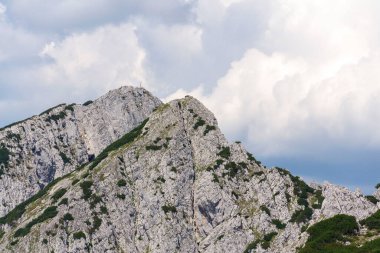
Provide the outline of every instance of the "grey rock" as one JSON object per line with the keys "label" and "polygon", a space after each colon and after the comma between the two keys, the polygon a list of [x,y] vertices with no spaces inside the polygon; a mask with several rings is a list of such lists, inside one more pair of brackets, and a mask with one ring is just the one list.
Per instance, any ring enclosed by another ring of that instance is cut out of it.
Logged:
{"label": "grey rock", "polygon": [[0,143],[4,144],[11,153],[8,165],[0,165],[2,169],[0,181],[0,217],[4,215],[18,204],[36,193],[47,184],[56,178],[64,175],[72,171],[77,167],[89,161],[89,157],[99,154],[105,147],[142,122],[155,108],[161,104],[160,100],[153,96],[147,91],[140,88],[122,87],[108,93],[87,106],[79,105],[60,105],[49,111],[33,117],[25,121],[6,128],[0,131]]}
{"label": "grey rock", "polygon": [[[314,184],[307,194],[307,204],[313,207],[310,219],[296,221],[295,216],[306,209],[302,202],[300,190],[307,187],[302,180],[279,168],[267,169],[258,162],[238,143],[230,144],[219,129],[214,115],[195,99],[189,96],[160,106],[153,112],[137,138],[114,150],[94,168],[90,164],[79,170],[73,171],[50,188],[46,194],[27,206],[25,213],[13,224],[5,224],[0,228],[5,232],[0,241],[0,252],[211,252],[266,252],[291,253],[304,244],[308,237],[303,228],[328,217],[342,213],[353,215],[359,219],[367,217],[379,209],[364,198],[361,193],[327,183],[322,185]],[[92,126],[91,130],[83,131],[85,150],[98,154],[107,144],[121,136],[123,128],[119,129],[120,134],[113,137],[108,134],[109,141],[94,134],[109,126],[103,122],[103,127],[98,127],[99,119],[88,119],[85,124]],[[24,228],[50,206],[57,206],[58,215],[33,226],[27,234],[17,237],[17,230]],[[60,189],[67,189],[66,193],[56,203],[52,197]],[[273,233],[273,238],[267,243],[263,240],[264,236]],[[316,200],[318,190],[324,198],[321,204]],[[72,214],[73,220],[63,220],[67,213]],[[105,99],[98,110],[112,101]],[[57,205],[65,197],[69,203]],[[153,100],[151,110],[158,104]],[[142,115],[136,123],[146,119]],[[112,116],[105,121],[112,122]],[[85,111],[77,114],[86,115]]]}

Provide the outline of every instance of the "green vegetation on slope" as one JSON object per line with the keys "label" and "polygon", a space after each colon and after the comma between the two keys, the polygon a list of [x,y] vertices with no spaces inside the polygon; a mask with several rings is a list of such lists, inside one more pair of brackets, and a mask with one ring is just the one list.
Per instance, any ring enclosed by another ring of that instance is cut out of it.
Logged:
{"label": "green vegetation on slope", "polygon": [[162,206],[162,209],[166,215],[168,212],[176,213],[177,211],[176,207],[175,207],[171,205],[164,205],[166,206]]}
{"label": "green vegetation on slope", "polygon": [[[380,252],[380,239],[376,239],[358,246],[354,243],[357,238],[358,226],[355,217],[341,214],[312,225],[307,231],[310,235],[304,247],[298,251],[301,253],[376,253]],[[377,213],[370,217],[373,219],[379,218],[379,213]],[[348,246],[346,242],[350,242]]]}
{"label": "green vegetation on slope", "polygon": [[34,219],[30,222],[23,228],[17,229],[14,235],[15,237],[19,237],[27,235],[30,231],[33,226],[39,223],[41,223],[48,219],[55,217],[58,213],[56,205],[45,209],[43,213],[36,218]]}
{"label": "green vegetation on slope", "polygon": [[277,232],[271,232],[268,234],[264,235],[262,239],[258,239],[254,241],[253,241],[247,245],[243,253],[248,253],[257,248],[258,245],[261,244],[261,247],[264,249],[268,249],[270,246],[270,244],[273,239],[277,234]]}
{"label": "green vegetation on slope", "polygon": [[0,164],[4,164],[6,167],[9,161],[10,153],[10,151],[3,145],[1,145],[0,148]]}
{"label": "green vegetation on slope", "polygon": [[90,166],[90,170],[96,167],[99,163],[107,157],[109,153],[125,145],[134,141],[141,133],[146,123],[148,122],[149,118],[148,118],[142,122],[139,126],[133,129],[133,130],[126,134],[118,140],[111,144],[102,151],[95,159]]}
{"label": "green vegetation on slope", "polygon": [[220,156],[225,159],[229,159],[230,155],[231,155],[230,148],[228,147],[223,147],[222,150],[217,154]]}
{"label": "green vegetation on slope", "polygon": [[58,190],[52,195],[51,199],[54,201],[52,202],[54,202],[58,201],[67,191],[66,189],[62,188]]}
{"label": "green vegetation on slope", "polygon": [[65,164],[66,164],[71,162],[70,158],[67,157],[66,154],[65,154],[62,152],[59,153],[59,154],[61,158],[64,163]]}
{"label": "green vegetation on slope", "polygon": [[26,210],[26,207],[30,204],[34,202],[45,195],[55,184],[71,175],[71,173],[56,179],[50,183],[37,193],[30,198],[23,202],[18,205],[6,215],[0,218],[0,224],[7,224],[12,226],[18,219],[22,217]]}
{"label": "green vegetation on slope", "polygon": [[91,100],[86,101],[84,104],[83,102],[83,106],[87,106],[93,103],[93,101]]}
{"label": "green vegetation on slope", "polygon": [[378,231],[380,231],[380,210],[378,210],[378,211],[369,217],[361,221],[360,222],[361,225],[365,225],[366,226],[370,229],[374,229]]}
{"label": "green vegetation on slope", "polygon": [[[321,208],[324,198],[321,190],[315,190],[308,185],[302,180],[297,176],[293,176],[288,170],[277,167],[276,168],[282,176],[288,175],[292,181],[294,186],[294,195],[297,196],[297,203],[304,208],[294,212],[289,222],[302,223],[306,222],[311,219],[313,212],[309,205],[308,197],[313,196],[316,201],[315,203],[312,203],[312,207],[316,209]],[[287,200],[290,201],[290,199]]]}
{"label": "green vegetation on slope", "polygon": [[75,232],[73,235],[73,238],[76,240],[82,239],[80,238],[86,239],[86,234],[85,236],[84,232],[80,231],[79,232]]}

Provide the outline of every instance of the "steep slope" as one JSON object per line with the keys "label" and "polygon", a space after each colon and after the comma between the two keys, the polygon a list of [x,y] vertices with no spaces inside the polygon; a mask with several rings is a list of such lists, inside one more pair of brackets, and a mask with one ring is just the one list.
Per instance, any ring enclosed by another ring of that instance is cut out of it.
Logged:
{"label": "steep slope", "polygon": [[294,252],[307,241],[308,235],[305,231],[309,225],[340,213],[350,214],[359,219],[366,218],[379,209],[359,193],[353,193],[343,188],[327,184],[310,187],[299,178],[280,168],[266,169],[238,143],[229,144],[219,129],[215,117],[200,103],[190,96],[160,106],[137,128],[107,148],[92,163],[80,168],[51,184],[33,198],[17,207],[0,220],[1,227],[0,251],[7,252],[196,252]]}
{"label": "steep slope", "polygon": [[96,155],[108,145],[141,123],[161,102],[144,89],[128,87],[122,87],[108,93],[94,102],[90,101],[82,105],[60,105],[24,121],[0,129],[0,216],[4,215],[18,204],[39,191],[44,186],[53,180],[70,172],[83,163],[87,163],[92,156]]}

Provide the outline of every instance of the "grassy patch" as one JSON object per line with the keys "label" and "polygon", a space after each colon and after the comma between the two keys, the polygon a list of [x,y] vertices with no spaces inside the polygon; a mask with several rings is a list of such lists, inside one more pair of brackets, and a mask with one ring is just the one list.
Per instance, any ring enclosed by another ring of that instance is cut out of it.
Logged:
{"label": "grassy patch", "polygon": [[328,219],[322,221],[313,225],[306,230],[310,235],[305,245],[299,252],[302,253],[312,253],[337,252],[341,253],[346,252],[372,252],[370,251],[356,251],[357,248],[352,246],[346,246],[339,242],[349,241],[346,237],[347,236],[355,235],[358,229],[358,226],[354,217],[346,215],[340,214]]}
{"label": "grassy patch", "polygon": [[43,213],[41,215],[34,219],[30,222],[23,228],[17,229],[13,237],[22,237],[28,234],[33,226],[39,223],[41,223],[56,216],[58,213],[56,205],[45,209]]}
{"label": "grassy patch", "polygon": [[6,137],[7,139],[12,140],[16,140],[14,141],[18,142],[22,139],[21,138],[20,134],[16,134],[9,131],[8,130]]}
{"label": "grassy patch", "polygon": [[86,234],[85,236],[84,232],[80,231],[79,232],[75,232],[73,235],[73,238],[76,240],[83,239],[81,238],[86,239]]}
{"label": "grassy patch", "polygon": [[262,243],[262,248],[264,249],[268,249],[270,247],[270,243],[277,234],[277,232],[271,232],[271,233],[264,235]]}
{"label": "grassy patch", "polygon": [[74,107],[75,103],[69,105],[67,105],[64,110],[68,110],[72,112],[74,112]]}
{"label": "grassy patch", "polygon": [[125,194],[117,194],[116,197],[120,199],[125,200],[126,196]]}
{"label": "grassy patch", "polygon": [[[307,221],[311,219],[313,211],[309,206],[308,198],[310,195],[315,197],[317,201],[315,204],[314,202],[312,208],[321,208],[324,198],[320,190],[315,191],[314,189],[309,186],[302,180],[297,176],[293,176],[288,170],[277,167],[275,168],[283,176],[289,176],[294,186],[293,191],[295,196],[297,196],[297,203],[304,208],[295,212],[294,212],[290,220],[290,222],[302,223]],[[287,196],[288,203],[291,199],[290,196]]]}
{"label": "grassy patch", "polygon": [[85,200],[87,200],[91,197],[92,193],[91,186],[92,188],[93,182],[91,181],[85,181],[81,183],[80,186],[82,188],[83,196],[82,198]]}
{"label": "grassy patch", "polygon": [[148,145],[147,147],[146,145],[146,150],[151,150],[156,151],[162,149],[162,146],[158,145]]}
{"label": "grassy patch", "polygon": [[122,187],[127,185],[127,184],[126,180],[122,179],[121,179],[117,182],[117,186]]}
{"label": "grassy patch", "polygon": [[260,205],[260,210],[264,211],[268,216],[271,216],[271,213],[269,209],[264,205],[262,205],[261,207]]}
{"label": "grassy patch", "polygon": [[223,158],[227,159],[229,158],[231,154],[230,149],[229,147],[223,147],[222,150],[217,154]]}
{"label": "grassy patch", "polygon": [[228,177],[230,178],[234,178],[238,173],[238,172],[243,170],[246,166],[246,164],[242,163],[237,164],[234,162],[230,162],[225,165],[225,169],[227,170],[227,173],[223,173],[223,178],[226,175],[230,176]]}
{"label": "grassy patch", "polygon": [[70,158],[66,156],[67,155],[62,152],[59,153],[59,154],[61,158],[65,165],[66,164],[71,163],[71,162]]}
{"label": "grassy patch", "polygon": [[64,198],[59,202],[58,206],[63,205],[68,205],[68,198]]}
{"label": "grassy patch", "polygon": [[317,190],[315,191],[315,195],[317,202],[318,203],[313,203],[312,206],[314,209],[320,209],[322,206],[322,204],[324,200],[324,198],[322,194],[322,190]]}
{"label": "grassy patch", "polygon": [[149,118],[148,118],[142,122],[139,126],[133,129],[133,130],[126,134],[118,140],[111,144],[100,153],[94,160],[90,166],[90,170],[96,167],[99,163],[107,157],[109,153],[127,144],[132,142],[141,134],[142,130],[147,122],[148,122]]}
{"label": "grassy patch", "polygon": [[251,153],[247,152],[246,155],[247,153],[248,160],[255,163],[259,165],[261,164],[261,162],[257,160],[256,159]]}
{"label": "grassy patch", "polygon": [[200,127],[204,125],[205,125],[206,122],[200,117],[197,119],[197,121],[193,127],[196,131],[199,127]]}
{"label": "grassy patch", "polygon": [[31,117],[30,117],[26,119],[12,123],[1,128],[0,127],[0,131],[2,131],[13,126],[20,124],[32,118],[33,117],[35,117],[33,116]]}
{"label": "grassy patch", "polygon": [[87,106],[93,103],[93,101],[91,100],[86,101],[84,104],[83,102],[83,106]]}
{"label": "grassy patch", "polygon": [[63,217],[63,220],[66,221],[70,221],[74,220],[74,218],[70,213],[66,213]]}
{"label": "grassy patch", "polygon": [[216,183],[220,183],[219,178],[216,173],[212,173],[213,178],[212,181],[212,182]]}
{"label": "grassy patch", "polygon": [[361,225],[365,225],[366,226],[370,229],[375,229],[379,231],[380,231],[380,210],[379,210],[372,215],[365,219],[361,221],[360,222]]}
{"label": "grassy patch", "polygon": [[166,215],[168,212],[176,213],[177,211],[176,207],[175,207],[171,205],[164,205],[166,206],[162,206],[162,209]]}
{"label": "grassy patch", "polygon": [[79,181],[79,179],[75,179],[72,181],[72,185],[74,185],[78,183]]}
{"label": "grassy patch", "polygon": [[253,250],[257,248],[257,246],[260,242],[260,240],[257,240],[253,241],[247,245],[243,253],[249,253]]}
{"label": "grassy patch", "polygon": [[376,204],[380,201],[378,199],[371,195],[367,195],[366,197],[365,195],[365,198],[374,204]]}
{"label": "grassy patch", "polygon": [[204,133],[204,136],[208,134],[210,131],[215,130],[216,130],[216,127],[214,126],[206,125],[206,130],[205,128],[203,135]]}
{"label": "grassy patch", "polygon": [[60,104],[58,105],[53,107],[46,110],[39,114],[39,116],[43,116],[42,115],[50,113],[51,111],[61,106],[66,105],[64,104]]}
{"label": "grassy patch", "polygon": [[90,233],[92,234],[97,230],[98,230],[102,223],[102,219],[97,216],[94,216],[93,219],[92,228],[90,229]]}
{"label": "grassy patch", "polygon": [[10,154],[11,154],[9,150],[3,145],[1,145],[0,150],[0,164],[5,164],[3,165],[7,166],[10,159]]}
{"label": "grassy patch", "polygon": [[7,224],[12,226],[16,220],[18,220],[25,212],[28,205],[34,202],[43,196],[56,184],[60,181],[70,176],[72,174],[70,173],[62,177],[55,179],[36,194],[30,198],[23,202],[18,205],[6,215],[5,216],[0,218],[0,224]]}
{"label": "grassy patch", "polygon": [[58,190],[52,195],[51,199],[53,200],[53,202],[59,201],[58,200],[68,191],[64,188],[62,188]]}
{"label": "grassy patch", "polygon": [[253,241],[246,246],[246,248],[243,253],[248,253],[257,248],[257,247],[260,243],[263,249],[268,249],[270,245],[270,243],[277,234],[277,232],[271,232],[271,233],[264,235],[263,239],[258,239],[254,241]]}
{"label": "grassy patch", "polygon": [[298,210],[294,212],[290,220],[290,222],[301,223],[305,222],[311,219],[313,211],[312,210],[312,209],[306,206],[303,210]]}
{"label": "grassy patch", "polygon": [[276,226],[277,229],[284,229],[286,226],[287,225],[283,223],[279,220],[277,219],[272,219],[272,223]]}
{"label": "grassy patch", "polygon": [[104,214],[108,214],[108,210],[106,206],[101,206],[100,209],[101,213]]}
{"label": "grassy patch", "polygon": [[57,114],[49,115],[45,120],[45,121],[50,122],[54,121],[55,122],[57,123],[59,120],[64,119],[67,115],[65,111],[64,110],[62,111],[61,112]]}

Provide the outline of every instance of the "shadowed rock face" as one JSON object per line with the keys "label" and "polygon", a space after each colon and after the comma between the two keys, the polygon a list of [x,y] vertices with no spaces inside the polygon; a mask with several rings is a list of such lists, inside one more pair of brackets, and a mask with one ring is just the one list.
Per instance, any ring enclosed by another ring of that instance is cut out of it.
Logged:
{"label": "shadowed rock face", "polygon": [[25,121],[6,128],[0,131],[0,141],[10,153],[8,163],[2,165],[0,183],[0,217],[45,186],[49,182],[72,171],[76,167],[87,162],[91,156],[96,155],[108,145],[141,123],[162,102],[143,89],[128,87],[122,87],[110,92],[86,106],[82,105],[61,105],[38,116],[33,117]]}
{"label": "shadowed rock face", "polygon": [[[106,156],[100,155],[93,163],[72,172],[58,182],[49,186],[47,192],[26,205],[23,215],[2,226],[4,233],[0,242],[0,252],[193,252],[250,252],[294,252],[306,242],[308,236],[303,227],[339,213],[346,213],[361,219],[374,213],[378,208],[358,193],[351,192],[344,188],[328,184],[308,186],[303,181],[284,170],[276,168],[268,169],[262,166],[238,143],[229,144],[219,129],[214,115],[198,101],[190,96],[159,106],[139,128],[110,147]],[[86,145],[86,157],[91,153],[98,154],[106,145],[104,139],[83,134],[83,141]],[[52,215],[41,221],[41,215],[49,208],[53,208]],[[85,122],[102,133],[103,128],[94,127],[99,120]],[[303,211],[310,208],[310,217]],[[111,116],[104,121],[114,122]],[[102,149],[98,148],[99,143],[104,143]],[[111,103],[107,98],[103,104]]]}

